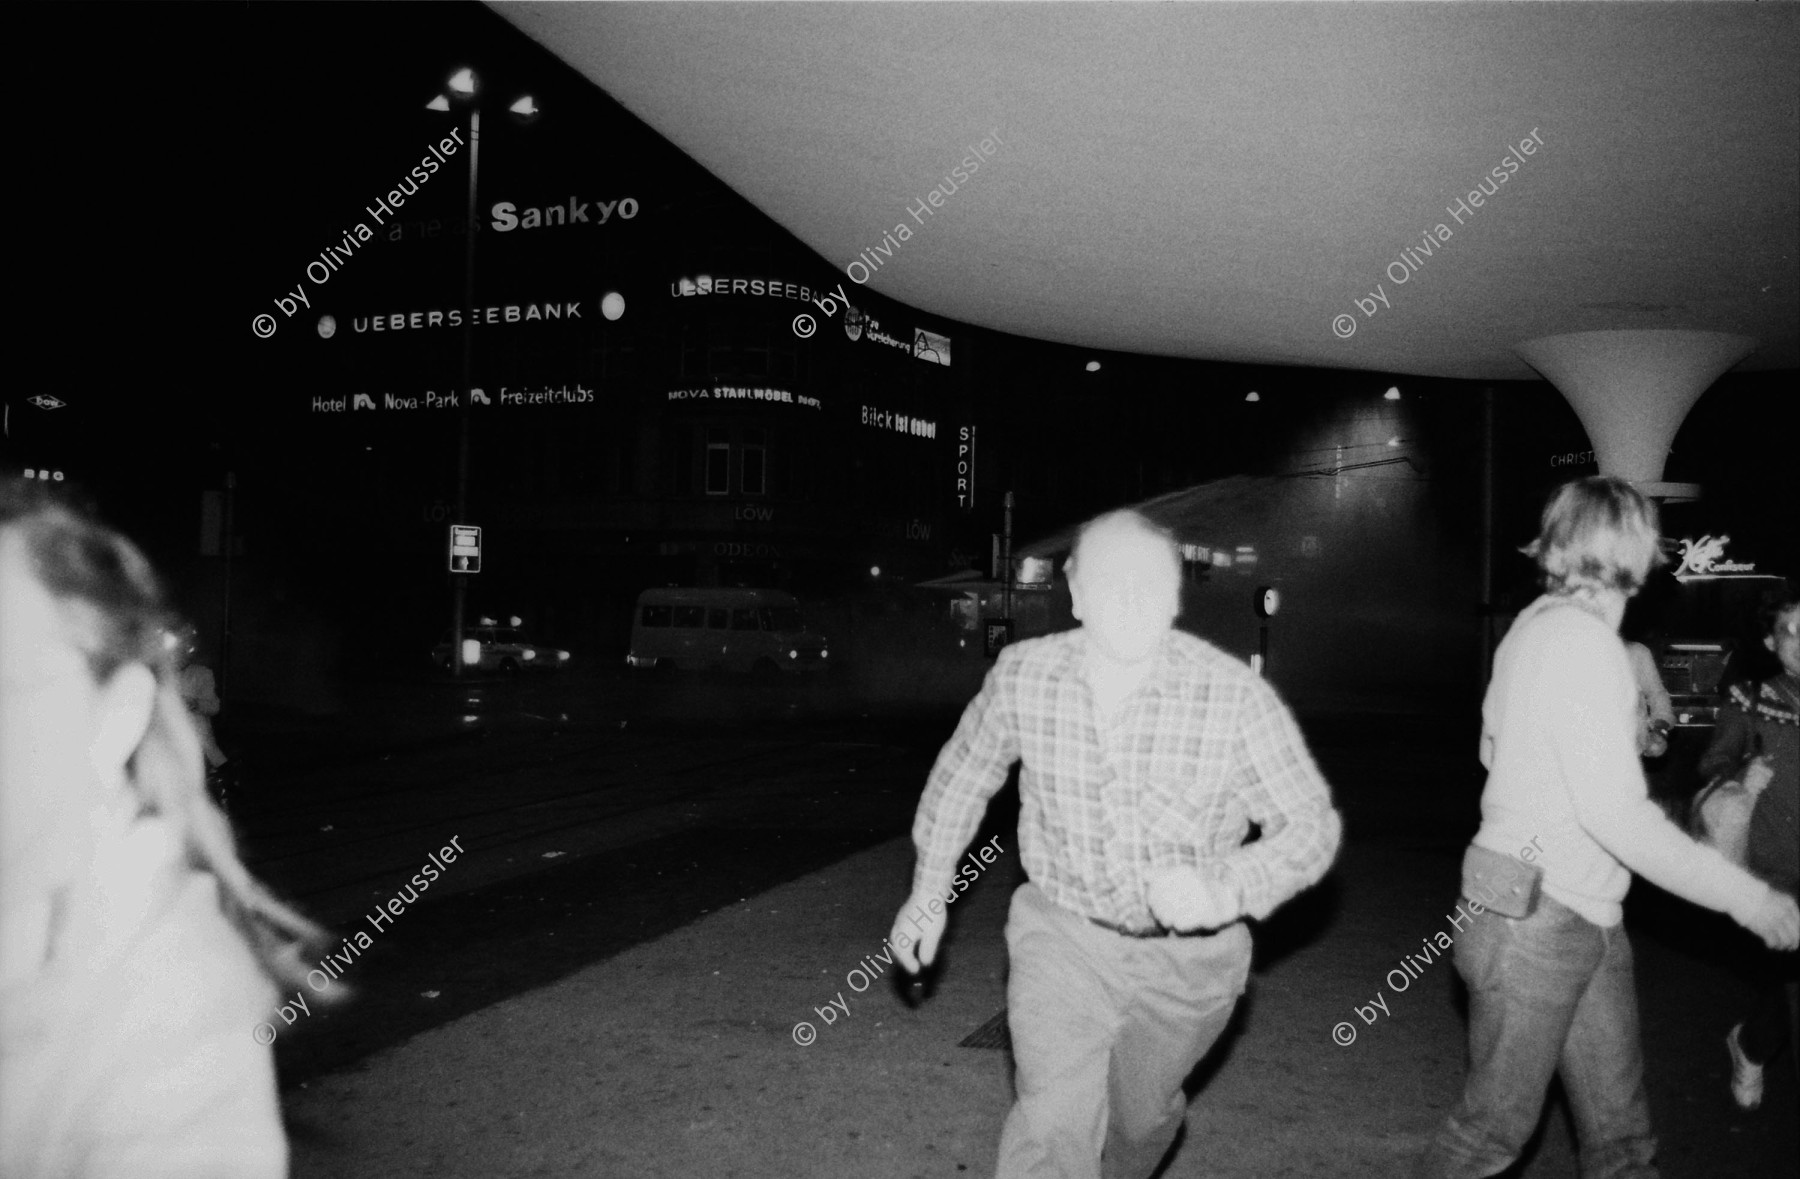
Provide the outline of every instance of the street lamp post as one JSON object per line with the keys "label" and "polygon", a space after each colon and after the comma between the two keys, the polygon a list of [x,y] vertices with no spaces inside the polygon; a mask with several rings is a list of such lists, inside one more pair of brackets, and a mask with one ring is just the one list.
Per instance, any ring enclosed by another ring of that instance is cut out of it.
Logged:
{"label": "street lamp post", "polygon": [[[464,67],[448,81],[449,95],[439,95],[427,104],[428,109],[450,111],[453,100],[467,105],[469,114],[468,173],[463,311],[461,403],[459,409],[456,490],[456,523],[467,523],[470,458],[470,418],[473,402],[474,292],[481,109],[476,99],[478,85],[473,71]],[[464,640],[467,586],[471,573],[452,571],[453,593],[451,648],[451,671],[459,678],[465,671]],[[513,102],[509,109],[521,119],[532,119],[539,111],[529,94]]]}
{"label": "street lamp post", "polygon": [[[480,110],[471,102],[469,113],[469,155],[463,307],[464,313],[461,365],[462,374],[458,434],[456,502],[456,521],[463,524],[468,521],[467,501],[470,458],[470,417],[472,405],[475,239],[476,230],[478,163],[480,139]],[[452,674],[461,677],[465,668],[463,644],[467,582],[471,574],[452,571],[453,585],[452,651]]]}

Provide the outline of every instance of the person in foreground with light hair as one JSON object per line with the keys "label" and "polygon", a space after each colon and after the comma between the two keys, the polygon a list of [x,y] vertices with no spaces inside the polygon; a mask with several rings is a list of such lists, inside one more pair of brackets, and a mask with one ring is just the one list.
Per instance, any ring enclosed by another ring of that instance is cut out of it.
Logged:
{"label": "person in foreground with light hair", "polygon": [[1540,566],[1545,592],[1519,615],[1497,650],[1483,709],[1482,761],[1489,773],[1481,800],[1482,824],[1465,856],[1453,960],[1469,991],[1469,1073],[1461,1099],[1417,1162],[1414,1179],[1481,1179],[1509,1168],[1535,1131],[1549,1082],[1559,1072],[1574,1115],[1583,1179],[1644,1179],[1658,1174],[1645,1087],[1631,948],[1622,925],[1622,903],[1634,872],[1697,904],[1724,912],[1778,950],[1800,944],[1800,911],[1793,900],[1683,833],[1650,798],[1637,752],[1638,692],[1618,628],[1628,600],[1660,559],[1656,506],[1620,478],[1592,477],[1565,484],[1549,499],[1537,539],[1523,550]]}
{"label": "person in foreground with light hair", "polygon": [[254,1033],[274,1007],[275,981],[297,989],[306,972],[301,953],[322,931],[267,893],[238,860],[229,826],[205,794],[201,745],[181,696],[168,632],[178,626],[152,568],[134,545],[32,482],[0,477],[0,1174],[10,1179],[276,1179],[288,1171],[272,1052]]}
{"label": "person in foreground with light hair", "polygon": [[[1182,1083],[1223,1032],[1248,979],[1252,942],[1245,918],[1261,919],[1325,874],[1338,848],[1342,828],[1328,790],[1289,711],[1271,687],[1237,659],[1173,627],[1180,603],[1180,557],[1171,536],[1135,512],[1120,510],[1084,525],[1067,568],[1077,630],[1007,645],[931,771],[912,830],[918,853],[913,889],[888,938],[903,968],[914,973],[935,959],[950,905],[966,886],[956,865],[1013,762],[1022,760],[1018,849],[1031,880],[1013,894],[1005,935],[1011,960],[1007,1000],[1018,1096],[1002,1131],[997,1172],[1000,1177],[1101,1175],[1143,1179],[1155,1170],[1183,1125],[1187,1103]],[[1261,835],[1246,843],[1252,821]]]}

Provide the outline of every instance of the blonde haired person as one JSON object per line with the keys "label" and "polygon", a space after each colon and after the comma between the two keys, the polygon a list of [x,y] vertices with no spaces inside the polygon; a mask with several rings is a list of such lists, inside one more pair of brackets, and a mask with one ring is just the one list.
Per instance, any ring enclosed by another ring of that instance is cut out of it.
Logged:
{"label": "blonde haired person", "polygon": [[204,792],[201,747],[179,689],[167,633],[176,626],[152,568],[133,544],[33,483],[0,477],[0,1174],[9,1178],[261,1179],[286,1175],[287,1161],[271,1049],[253,1034],[274,1006],[276,984],[297,988],[305,971],[299,950],[321,931],[268,894],[239,862],[228,825]]}
{"label": "blonde haired person", "polygon": [[1549,1081],[1559,1073],[1575,1117],[1584,1179],[1657,1176],[1645,1088],[1631,949],[1621,923],[1622,905],[1633,872],[1694,903],[1727,913],[1775,949],[1800,943],[1800,911],[1793,900],[1686,835],[1650,800],[1636,748],[1640,697],[1618,630],[1626,603],[1660,559],[1656,506],[1621,479],[1595,476],[1566,484],[1549,499],[1538,538],[1524,550],[1541,568],[1545,593],[1522,612],[1499,647],[1483,707],[1482,761],[1490,773],[1481,799],[1482,824],[1465,858],[1454,958],[1469,991],[1469,1072],[1462,1098],[1417,1163],[1416,1179],[1481,1179],[1509,1168],[1535,1130]]}

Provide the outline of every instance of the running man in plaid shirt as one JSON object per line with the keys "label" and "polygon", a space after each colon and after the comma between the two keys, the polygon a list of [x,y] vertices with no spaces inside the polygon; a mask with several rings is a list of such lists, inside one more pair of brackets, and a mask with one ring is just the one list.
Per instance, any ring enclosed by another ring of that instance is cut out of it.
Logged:
{"label": "running man in plaid shirt", "polygon": [[[1338,848],[1341,827],[1328,790],[1290,713],[1272,689],[1238,660],[1172,626],[1179,609],[1181,567],[1174,538],[1137,513],[1120,510],[1084,525],[1067,569],[1078,629],[1007,646],[930,773],[912,831],[918,851],[913,890],[889,937],[908,972],[933,961],[946,921],[917,919],[955,898],[955,866],[1014,761],[1021,759],[1019,849],[1030,880],[1013,895],[1006,932],[1011,963],[1007,998],[1018,1094],[1001,1134],[998,1177],[1099,1177],[1144,1178],[1158,1166],[1185,1120],[1183,1082],[1223,1032],[1247,981],[1252,949],[1244,918],[1262,918],[1325,874]],[[1246,844],[1252,821],[1261,835]]]}

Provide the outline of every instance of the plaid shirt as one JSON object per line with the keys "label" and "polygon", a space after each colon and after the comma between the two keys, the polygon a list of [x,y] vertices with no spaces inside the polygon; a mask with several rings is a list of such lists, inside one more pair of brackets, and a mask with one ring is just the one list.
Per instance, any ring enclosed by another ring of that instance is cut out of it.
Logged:
{"label": "plaid shirt", "polygon": [[[1245,914],[1259,919],[1325,875],[1338,847],[1342,827],[1328,790],[1291,715],[1272,688],[1240,662],[1195,636],[1172,630],[1144,683],[1124,701],[1111,726],[1102,731],[1082,664],[1086,636],[1075,630],[1006,646],[930,773],[912,831],[918,854],[914,888],[929,896],[947,894],[959,858],[1013,762],[1021,759],[1019,849],[1028,875],[1056,904],[1081,915],[1133,929],[1156,928],[1146,900],[1146,877],[1167,866],[1204,867],[1240,891]],[[1252,820],[1261,828],[1259,839],[1245,844]]]}

